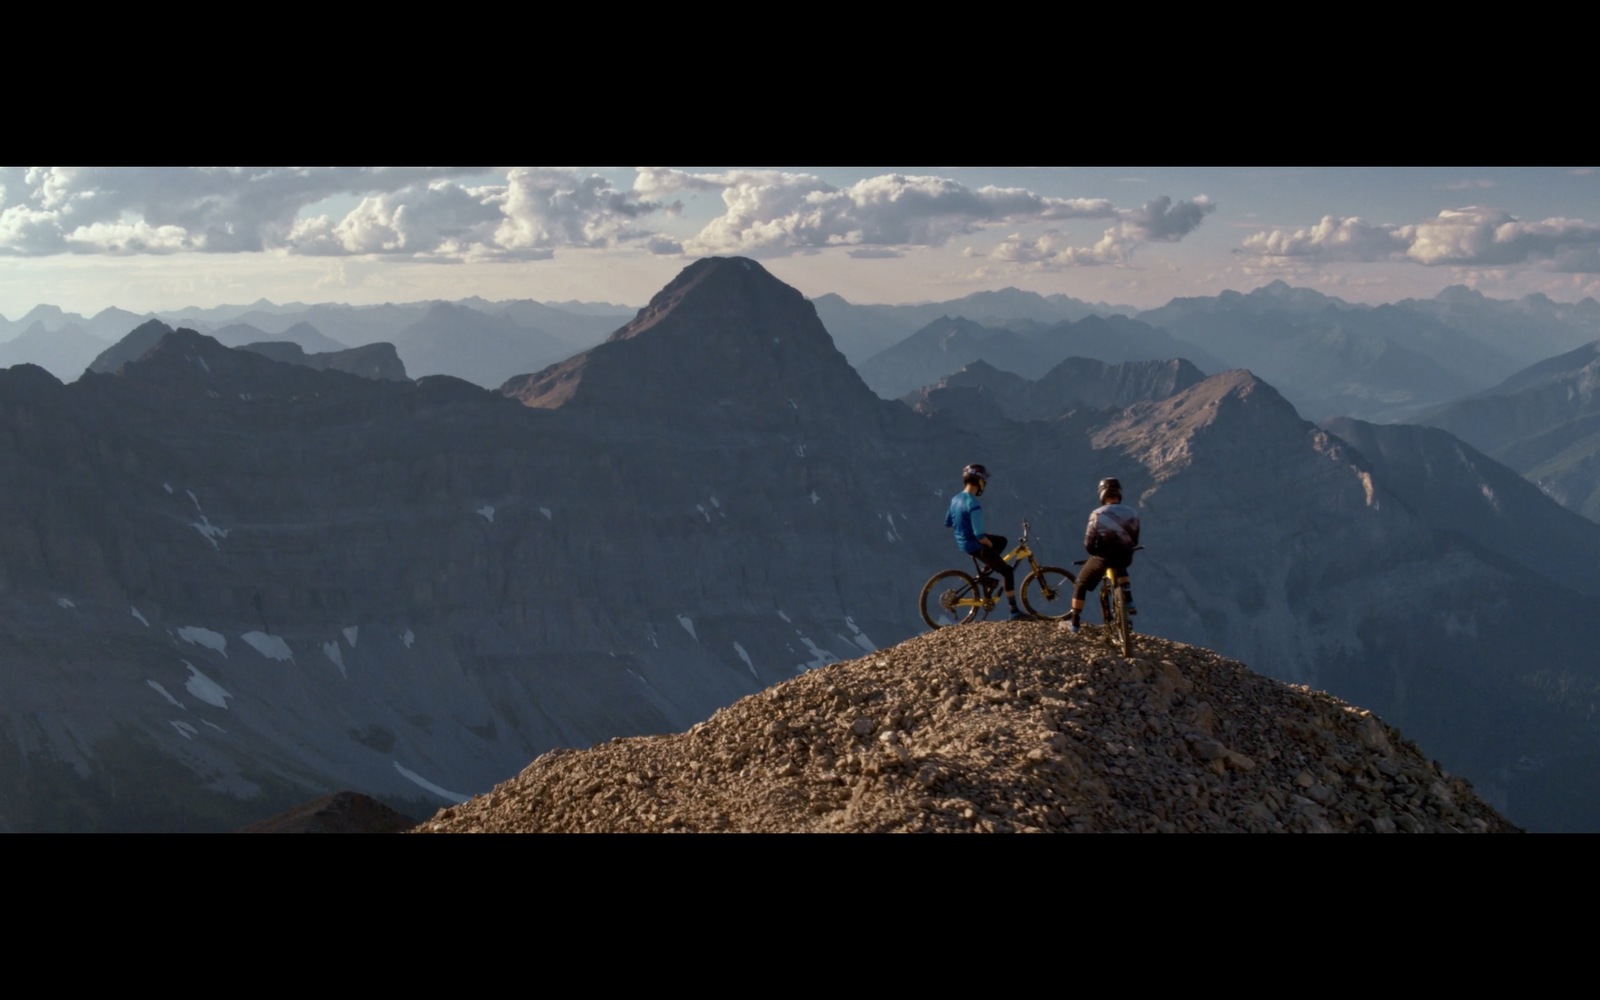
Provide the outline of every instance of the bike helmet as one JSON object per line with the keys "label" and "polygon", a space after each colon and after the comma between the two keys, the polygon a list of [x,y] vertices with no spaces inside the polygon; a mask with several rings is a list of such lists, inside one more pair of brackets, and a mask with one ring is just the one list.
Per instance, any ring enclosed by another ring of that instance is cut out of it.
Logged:
{"label": "bike helmet", "polygon": [[985,487],[989,474],[984,466],[980,464],[973,463],[966,466],[962,471],[963,483],[976,482],[981,490]]}
{"label": "bike helmet", "polygon": [[1120,482],[1117,478],[1108,477],[1100,481],[1098,488],[1099,503],[1105,504],[1109,496],[1116,496],[1119,500],[1123,494]]}

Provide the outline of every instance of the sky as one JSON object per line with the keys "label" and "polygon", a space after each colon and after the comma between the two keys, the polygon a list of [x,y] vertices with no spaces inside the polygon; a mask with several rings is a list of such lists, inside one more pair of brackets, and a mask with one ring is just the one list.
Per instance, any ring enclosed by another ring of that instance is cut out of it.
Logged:
{"label": "sky", "polygon": [[1459,283],[1500,299],[1540,292],[1562,302],[1600,295],[1600,172],[1588,167],[900,167],[356,168],[0,167],[0,316],[14,321],[41,303],[89,316],[111,305],[140,313],[256,301],[367,304],[471,297],[643,305],[683,267],[704,256],[748,255],[809,297],[833,292],[856,304],[942,301],[1006,286],[1116,305],[1153,309],[1175,297],[1250,290],[1278,279],[1369,305],[1432,295]]}

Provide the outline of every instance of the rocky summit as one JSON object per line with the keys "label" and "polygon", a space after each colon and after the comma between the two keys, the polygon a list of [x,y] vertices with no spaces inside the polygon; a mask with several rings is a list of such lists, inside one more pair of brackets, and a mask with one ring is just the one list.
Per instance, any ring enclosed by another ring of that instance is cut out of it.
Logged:
{"label": "rocky summit", "polygon": [[1377,716],[1319,691],[1274,681],[1202,648],[1141,636],[1133,658],[1110,654],[1094,626],[1073,637],[1055,622],[983,623],[929,633],[867,656],[817,669],[734,703],[681,734],[615,739],[587,750],[555,749],[488,793],[435,814],[417,832],[1514,832],[1516,828]]}

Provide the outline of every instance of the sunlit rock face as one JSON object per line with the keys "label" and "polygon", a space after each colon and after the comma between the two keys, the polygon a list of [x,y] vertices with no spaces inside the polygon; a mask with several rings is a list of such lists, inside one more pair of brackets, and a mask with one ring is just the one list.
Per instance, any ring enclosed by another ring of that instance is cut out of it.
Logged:
{"label": "sunlit rock face", "polygon": [[[1301,418],[1270,385],[1237,371],[1058,419],[975,421],[876,398],[836,350],[809,303],[751,260],[698,261],[601,346],[491,392],[450,376],[385,381],[277,362],[187,331],[169,331],[117,369],[65,385],[37,367],[0,371],[0,663],[0,819],[11,829],[229,829],[338,788],[360,791],[418,818],[503,780],[549,749],[686,729],[746,694],[923,632],[915,597],[932,572],[970,564],[941,523],[964,464],[981,460],[994,474],[984,501],[988,530],[1014,538],[1026,518],[1043,564],[1071,566],[1100,477],[1118,475],[1145,513],[1145,546],[1134,567],[1141,630],[1213,648],[1278,676],[1323,686],[1395,723],[1524,826],[1600,826],[1570,773],[1595,741],[1565,696],[1591,682],[1589,660],[1567,653],[1594,642],[1588,576],[1487,548],[1445,526],[1438,495],[1388,485],[1384,463]],[[1542,498],[1508,498],[1507,523],[1537,523]],[[1549,638],[1562,659],[1529,656],[1529,631]]]}

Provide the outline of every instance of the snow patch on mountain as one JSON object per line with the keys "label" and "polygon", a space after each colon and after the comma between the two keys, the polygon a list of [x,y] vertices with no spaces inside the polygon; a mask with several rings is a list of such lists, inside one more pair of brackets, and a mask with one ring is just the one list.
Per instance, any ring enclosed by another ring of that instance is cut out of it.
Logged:
{"label": "snow patch on mountain", "polygon": [[852,617],[847,616],[845,620],[847,626],[853,635],[853,638],[846,639],[847,642],[852,641],[867,652],[873,652],[878,648],[854,622]]}
{"label": "snow patch on mountain", "polygon": [[176,635],[181,639],[189,643],[209,648],[226,656],[226,638],[221,634],[206,628],[193,626],[185,626],[178,629]]}
{"label": "snow patch on mountain", "polygon": [[459,804],[467,801],[471,797],[447,790],[429,781],[418,774],[406,768],[396,761],[393,766],[397,772],[408,780],[431,793],[454,803]]}
{"label": "snow patch on mountain", "polygon": [[217,541],[218,538],[226,538],[231,530],[210,523],[207,517],[202,515],[198,522],[189,522],[191,527],[195,528],[216,549],[220,548]]}
{"label": "snow patch on mountain", "polygon": [[185,683],[185,689],[196,698],[218,708],[227,709],[227,701],[232,695],[188,661],[181,661],[191,674]]}
{"label": "snow patch on mountain", "polygon": [[160,683],[152,679],[147,679],[147,684],[156,691],[172,705],[181,709],[187,708],[169,693]]}
{"label": "snow patch on mountain", "polygon": [[262,656],[279,661],[292,661],[294,657],[286,642],[280,637],[257,631],[251,631],[240,636],[243,640],[257,650]]}

